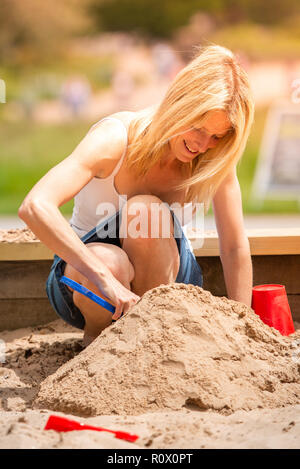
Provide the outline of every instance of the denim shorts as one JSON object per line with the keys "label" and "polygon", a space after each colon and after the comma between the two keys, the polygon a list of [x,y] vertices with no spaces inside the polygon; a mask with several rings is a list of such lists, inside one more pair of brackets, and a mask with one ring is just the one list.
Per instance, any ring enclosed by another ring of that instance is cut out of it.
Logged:
{"label": "denim shorts", "polygon": [[[63,276],[66,263],[59,256],[55,255],[47,281],[46,286],[47,295],[51,304],[58,316],[74,327],[84,329],[85,323],[85,319],[80,311],[73,302],[73,293],[68,289],[66,285],[61,283],[59,280]],[[180,264],[178,273],[175,282],[196,285],[202,287],[203,283],[202,271],[194,255],[190,249],[188,241],[176,216],[172,210],[170,210],[173,219],[174,227],[174,237],[176,241],[180,258]],[[84,244],[95,242],[102,242],[116,245],[121,248],[119,236],[119,230],[121,219],[120,211],[98,225],[85,235],[81,239]]]}

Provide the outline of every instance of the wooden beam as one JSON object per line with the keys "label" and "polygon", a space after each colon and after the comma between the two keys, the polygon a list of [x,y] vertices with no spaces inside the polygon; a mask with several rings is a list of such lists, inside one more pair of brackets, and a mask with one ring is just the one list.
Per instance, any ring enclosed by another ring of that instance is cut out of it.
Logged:
{"label": "wooden beam", "polygon": [[33,242],[22,242],[14,243],[16,242],[8,243],[4,242],[0,243],[0,261],[8,261],[31,260],[47,260],[52,259],[54,255],[51,250],[47,248],[44,244],[39,241],[35,241]]}
{"label": "wooden beam", "polygon": [[[246,230],[247,238],[248,236],[252,256],[263,255],[285,255],[300,254],[300,228],[296,227],[294,228],[260,229],[250,230]],[[218,237],[216,232],[207,232],[203,241],[203,247],[198,248],[196,247],[200,240],[193,240],[190,234],[189,238],[194,248],[194,253],[196,257],[209,256],[219,256],[219,246]]]}
{"label": "wooden beam", "polygon": [[[252,256],[253,272],[253,285],[270,284],[281,284],[285,286],[287,294],[296,295],[300,295],[300,255],[287,255],[275,256]],[[207,257],[197,257],[197,261],[201,268],[203,273],[203,287],[211,292],[214,296],[222,296],[226,295],[226,290],[222,265],[221,261],[219,257]]]}
{"label": "wooden beam", "polygon": [[52,264],[51,260],[42,260],[38,261],[34,260],[35,261],[4,261],[0,262],[0,299],[27,298],[42,298],[46,297],[46,281],[50,272],[51,264]]}
{"label": "wooden beam", "polygon": [[[289,228],[246,230],[250,245],[251,253],[253,256],[262,255],[287,255],[300,254],[300,228]],[[42,243],[37,240],[32,242],[18,243],[0,242],[0,261],[35,260],[48,260],[53,258],[54,253]],[[204,239],[197,240],[192,237],[192,232],[189,232],[189,238],[193,247],[194,251],[196,257],[219,256],[219,243],[218,236],[216,231],[207,231],[204,235]]]}
{"label": "wooden beam", "polygon": [[7,330],[12,330],[25,327],[45,324],[58,318],[47,297],[45,298],[28,298],[0,299],[0,331]]}
{"label": "wooden beam", "polygon": [[292,315],[294,321],[300,322],[300,294],[298,295],[288,295],[288,300]]}

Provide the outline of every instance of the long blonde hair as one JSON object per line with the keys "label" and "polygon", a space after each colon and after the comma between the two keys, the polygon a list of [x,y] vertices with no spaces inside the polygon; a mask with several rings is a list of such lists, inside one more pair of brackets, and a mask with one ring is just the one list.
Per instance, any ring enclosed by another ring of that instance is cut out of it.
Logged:
{"label": "long blonde hair", "polygon": [[186,178],[180,185],[176,186],[176,190],[185,189],[186,196],[185,202],[194,201],[203,202],[207,211],[211,201],[219,186],[228,173],[237,163],[244,151],[251,128],[254,116],[254,104],[251,90],[246,72],[240,65],[231,51],[218,45],[210,45],[202,48],[197,48],[194,59],[180,71],[170,85],[161,103],[140,111],[131,122],[128,134],[130,144],[128,150],[127,165],[139,175],[143,175],[166,154],[168,142],[173,137],[194,124],[204,122],[209,111],[220,110],[226,111],[233,130],[225,135],[216,146],[199,155],[189,164],[183,164]]}

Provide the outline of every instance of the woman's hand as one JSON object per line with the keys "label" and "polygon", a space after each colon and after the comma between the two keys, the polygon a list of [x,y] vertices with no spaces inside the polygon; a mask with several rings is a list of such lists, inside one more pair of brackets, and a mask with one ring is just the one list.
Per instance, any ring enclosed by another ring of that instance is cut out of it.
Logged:
{"label": "woman's hand", "polygon": [[99,281],[95,283],[98,289],[106,296],[110,303],[114,305],[116,309],[112,317],[115,320],[119,318],[122,314],[126,314],[129,309],[140,300],[140,297],[128,289],[123,285],[114,277],[112,273],[108,271]]}

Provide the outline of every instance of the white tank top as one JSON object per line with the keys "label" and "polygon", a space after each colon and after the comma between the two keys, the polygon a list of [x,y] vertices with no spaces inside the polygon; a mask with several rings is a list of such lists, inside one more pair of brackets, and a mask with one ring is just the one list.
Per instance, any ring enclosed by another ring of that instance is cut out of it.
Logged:
{"label": "white tank top", "polygon": [[[96,226],[102,221],[109,218],[113,214],[115,210],[121,210],[127,200],[126,196],[118,193],[115,188],[114,179],[121,166],[127,150],[128,139],[127,130],[124,123],[119,119],[111,117],[105,117],[93,125],[92,128],[99,123],[106,119],[112,119],[118,121],[121,125],[126,136],[126,145],[123,153],[119,161],[111,174],[105,178],[100,178],[94,177],[78,192],[74,198],[74,206],[72,216],[69,223],[78,236],[82,237]],[[191,222],[192,218],[191,211],[192,203],[185,205],[184,209],[178,207],[172,208],[174,212],[179,219],[185,221],[181,224],[186,235],[186,226]]]}

